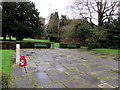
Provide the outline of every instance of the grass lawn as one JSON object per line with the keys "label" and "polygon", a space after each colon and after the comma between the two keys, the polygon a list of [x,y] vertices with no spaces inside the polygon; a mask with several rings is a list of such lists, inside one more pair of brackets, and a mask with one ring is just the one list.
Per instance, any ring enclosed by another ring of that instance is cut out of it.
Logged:
{"label": "grass lawn", "polygon": [[11,61],[13,53],[13,50],[0,50],[1,53],[2,51],[2,56],[1,54],[2,58],[2,63],[1,62],[0,64],[2,64],[1,67],[2,65],[2,72],[8,75],[8,79],[10,76],[11,68],[12,64],[11,66]]}
{"label": "grass lawn", "polygon": [[36,39],[25,38],[24,40],[23,38],[23,41],[30,42],[50,42],[50,40],[46,40]]}
{"label": "grass lawn", "polygon": [[83,46],[79,47],[83,49],[88,49],[88,47]]}
{"label": "grass lawn", "polygon": [[55,43],[54,46],[59,48],[59,43]]}
{"label": "grass lawn", "polygon": [[97,48],[99,49],[91,49],[94,51],[105,53],[114,54],[118,54],[119,51],[120,53],[120,49],[109,49],[103,48],[105,49],[101,48]]}
{"label": "grass lawn", "polygon": [[[90,49],[93,51],[104,53],[114,54],[118,54],[119,51],[120,53],[120,49],[112,49],[102,48],[98,48],[96,49]],[[88,49],[88,47],[82,46],[80,47],[83,49]]]}

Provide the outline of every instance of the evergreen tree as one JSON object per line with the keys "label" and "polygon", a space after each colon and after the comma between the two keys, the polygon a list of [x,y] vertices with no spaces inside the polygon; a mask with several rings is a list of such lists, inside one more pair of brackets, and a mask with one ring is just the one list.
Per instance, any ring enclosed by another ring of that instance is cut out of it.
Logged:
{"label": "evergreen tree", "polygon": [[58,31],[58,27],[59,19],[58,12],[54,12],[56,13],[52,13],[50,17],[50,18],[47,29],[48,29],[48,33],[52,35],[53,36],[58,34],[59,32]]}
{"label": "evergreen tree", "polygon": [[120,37],[119,39],[120,35],[120,21],[119,23],[120,18],[118,16],[118,19],[112,20],[114,21],[110,23],[112,24],[108,24],[107,27],[108,28],[107,31],[107,42],[106,43],[107,47],[112,48],[120,48],[119,45],[120,47],[119,41],[120,43]]}
{"label": "evergreen tree", "polygon": [[40,36],[42,32],[40,21],[39,23],[39,12],[38,12],[36,8],[35,10],[35,6],[33,2],[3,2],[2,5],[3,8],[2,13],[2,23],[3,29],[2,27],[3,32],[4,40],[6,35],[14,36],[18,39],[21,40],[25,37],[34,37],[39,34]]}

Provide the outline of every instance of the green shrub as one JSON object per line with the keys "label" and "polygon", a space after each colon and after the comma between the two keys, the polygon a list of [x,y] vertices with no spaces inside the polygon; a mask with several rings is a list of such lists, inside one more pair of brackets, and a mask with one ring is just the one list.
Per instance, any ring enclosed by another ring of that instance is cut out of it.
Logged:
{"label": "green shrub", "polygon": [[8,88],[8,75],[4,73],[0,73],[1,82],[0,83],[1,84],[0,88]]}
{"label": "green shrub", "polygon": [[16,43],[14,42],[1,42],[0,44],[2,44],[2,47],[0,48],[4,49],[8,49],[15,50],[16,48]]}
{"label": "green shrub", "polygon": [[58,42],[57,37],[50,37],[50,41],[53,42],[57,42],[57,40]]}
{"label": "green shrub", "polygon": [[51,43],[47,43],[46,42],[47,48],[51,48]]}
{"label": "green shrub", "polygon": [[77,48],[80,48],[80,44],[76,44]]}
{"label": "green shrub", "polygon": [[100,46],[100,43],[90,43],[87,45],[89,50],[90,49],[100,48],[101,44]]}
{"label": "green shrub", "polygon": [[62,48],[67,48],[67,44],[59,44],[59,47]]}

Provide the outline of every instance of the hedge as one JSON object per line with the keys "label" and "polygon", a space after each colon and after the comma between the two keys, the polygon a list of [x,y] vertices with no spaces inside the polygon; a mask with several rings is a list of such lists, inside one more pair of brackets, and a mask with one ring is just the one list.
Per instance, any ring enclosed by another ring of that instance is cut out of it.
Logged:
{"label": "hedge", "polygon": [[[19,42],[20,46],[20,48],[35,48],[35,43],[44,43],[48,46],[46,47],[49,48],[51,47],[51,43],[39,42]],[[43,47],[38,47],[41,48],[45,48]]]}
{"label": "hedge", "polygon": [[99,48],[101,47],[100,43],[90,43],[87,45],[88,49],[92,49]]}
{"label": "hedge", "polygon": [[75,44],[77,47],[68,47],[68,44],[72,44],[74,43],[60,43],[59,46],[61,48],[80,48],[80,44]]}
{"label": "hedge", "polygon": [[[3,49],[8,49],[15,50],[16,48],[16,44],[20,44],[20,48],[35,48],[34,44],[37,43],[44,43],[48,46],[46,47],[49,48],[51,47],[51,43],[41,42],[26,42],[22,41],[24,42],[20,41],[18,42],[0,42],[0,48]],[[45,47],[41,47],[39,48],[43,48]]]}
{"label": "hedge", "polygon": [[16,43],[14,42],[0,42],[0,48],[3,49],[8,49],[15,50],[16,48]]}

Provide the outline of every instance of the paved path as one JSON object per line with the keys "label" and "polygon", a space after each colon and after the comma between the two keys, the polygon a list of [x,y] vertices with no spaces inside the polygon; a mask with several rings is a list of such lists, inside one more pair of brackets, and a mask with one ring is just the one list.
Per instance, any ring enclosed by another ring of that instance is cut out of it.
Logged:
{"label": "paved path", "polygon": [[114,88],[118,87],[118,72],[119,74],[118,67],[118,60],[115,59],[116,56],[115,55],[109,56],[109,57],[103,54],[93,53],[79,49],[61,49],[55,48],[57,49],[22,49],[21,51],[21,55],[25,55],[28,63],[27,67],[26,65],[27,72],[26,74],[25,69],[24,67],[15,67],[13,64],[13,68],[11,74],[11,78],[10,87],[13,88]]}

